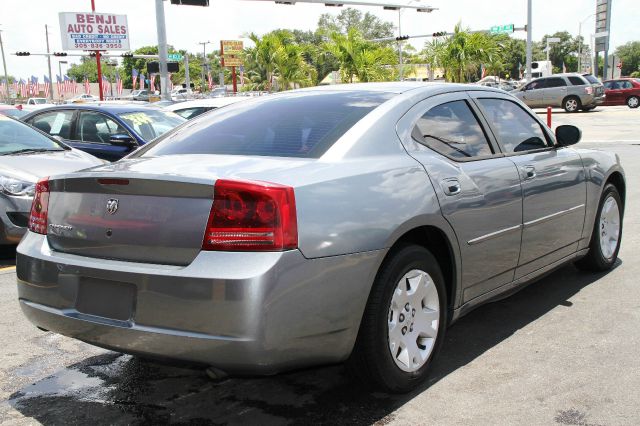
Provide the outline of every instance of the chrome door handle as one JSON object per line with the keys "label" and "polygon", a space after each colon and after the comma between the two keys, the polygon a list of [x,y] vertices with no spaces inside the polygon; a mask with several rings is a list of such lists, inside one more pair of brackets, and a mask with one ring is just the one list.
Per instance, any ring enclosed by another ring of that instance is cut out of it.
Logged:
{"label": "chrome door handle", "polygon": [[461,186],[457,178],[451,178],[450,179],[446,179],[441,182],[442,187],[445,194],[451,196],[459,194],[461,191]]}
{"label": "chrome door handle", "polygon": [[522,170],[524,175],[524,179],[527,180],[533,179],[537,176],[536,175],[535,167],[531,165],[527,165],[522,167]]}

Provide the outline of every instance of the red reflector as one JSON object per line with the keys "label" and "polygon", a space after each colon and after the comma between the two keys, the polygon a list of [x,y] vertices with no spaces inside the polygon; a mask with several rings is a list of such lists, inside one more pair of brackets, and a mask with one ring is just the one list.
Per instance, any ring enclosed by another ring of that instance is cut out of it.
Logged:
{"label": "red reflector", "polygon": [[47,177],[37,181],[35,188],[35,193],[30,213],[28,225],[28,229],[33,232],[41,234],[47,234],[47,230],[49,193],[49,184],[48,177]]}
{"label": "red reflector", "polygon": [[298,242],[297,222],[294,189],[290,187],[271,183],[262,182],[227,180],[217,180],[214,189],[214,199],[209,218],[202,247],[205,250],[244,251],[271,251],[297,248]]}
{"label": "red reflector", "polygon": [[128,179],[123,179],[103,178],[99,178],[98,181],[99,184],[108,185],[126,185],[130,184]]}

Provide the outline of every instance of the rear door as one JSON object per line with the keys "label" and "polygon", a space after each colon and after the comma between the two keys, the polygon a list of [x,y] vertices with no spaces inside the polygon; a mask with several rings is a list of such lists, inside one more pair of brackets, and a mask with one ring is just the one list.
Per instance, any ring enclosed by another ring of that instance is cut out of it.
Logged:
{"label": "rear door", "polygon": [[544,86],[543,93],[544,106],[558,106],[562,105],[562,101],[567,95],[567,85],[565,79],[560,77],[548,77]]}
{"label": "rear door", "polygon": [[57,110],[44,112],[26,120],[27,123],[53,136],[56,136],[60,138],[66,143],[74,147],[77,147],[72,140],[72,137],[75,124],[75,110],[61,110]]}
{"label": "rear door", "polygon": [[474,96],[508,160],[516,166],[520,174],[522,185],[523,204],[522,229],[522,246],[515,279],[519,278],[569,256],[577,251],[578,242],[581,238],[585,217],[586,191],[585,174],[581,157],[573,148],[556,148],[551,135],[536,117],[509,97],[496,94],[486,95]]}
{"label": "rear door", "polygon": [[502,156],[473,102],[465,92],[459,92],[431,97],[415,105],[398,124],[398,132],[410,154],[424,165],[438,198],[442,213],[455,230],[461,250],[463,298],[464,303],[512,281],[520,252],[522,212],[522,197],[518,170],[512,161]]}

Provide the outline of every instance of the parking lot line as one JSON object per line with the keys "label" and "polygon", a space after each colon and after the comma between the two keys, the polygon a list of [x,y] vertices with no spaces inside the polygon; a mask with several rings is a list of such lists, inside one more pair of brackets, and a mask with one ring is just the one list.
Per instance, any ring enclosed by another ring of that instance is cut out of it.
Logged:
{"label": "parking lot line", "polygon": [[14,270],[15,269],[15,265],[10,265],[12,266],[0,267],[0,271],[10,270]]}

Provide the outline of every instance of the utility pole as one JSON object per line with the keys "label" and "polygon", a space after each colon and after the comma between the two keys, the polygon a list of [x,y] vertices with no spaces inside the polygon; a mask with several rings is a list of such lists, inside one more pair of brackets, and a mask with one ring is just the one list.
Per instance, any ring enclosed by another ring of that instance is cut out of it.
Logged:
{"label": "utility pole", "polygon": [[188,52],[186,52],[184,57],[185,77],[185,81],[187,92],[188,93],[192,92],[191,91],[190,84],[189,61]]}
{"label": "utility pole", "polygon": [[[101,54],[99,50],[94,51],[96,55],[97,69],[97,74],[99,89],[99,97],[100,101],[104,101],[103,88],[102,74],[101,65]],[[95,13],[95,0],[91,0],[92,13]]]}
{"label": "utility pole", "polygon": [[402,81],[404,77],[403,72],[403,60],[402,43],[401,22],[401,17],[402,9],[398,9],[398,28],[399,38],[398,42],[399,58],[399,80]]}
{"label": "utility pole", "polygon": [[532,71],[532,0],[527,0],[527,31],[526,54],[526,80],[527,82],[531,81]]}
{"label": "utility pole", "polygon": [[[50,100],[53,100],[53,81],[52,77],[51,56],[47,55],[48,68],[48,72],[50,84],[49,97]],[[46,41],[47,53],[50,53],[49,39],[48,34],[48,26],[49,25],[45,24],[45,31]]]}
{"label": "utility pole", "polygon": [[163,0],[155,0],[156,12],[156,20],[158,44],[159,62],[159,68],[161,83],[161,95],[163,100],[170,100],[170,95],[167,89],[168,88],[167,81],[168,77],[167,58],[168,54],[167,50],[166,27]]}
{"label": "utility pole", "polygon": [[9,85],[8,76],[5,57],[3,44],[2,39],[2,30],[0,30],[0,49],[2,57],[4,70],[4,77],[6,85],[6,98],[7,102],[8,102],[10,98],[9,89]]}
{"label": "utility pole", "polygon": [[205,68],[207,63],[206,58],[206,44],[211,44],[211,42],[210,41],[204,41],[206,42],[201,42],[197,43],[203,45],[203,53],[202,74],[202,86],[203,90],[206,86],[205,79]]}

